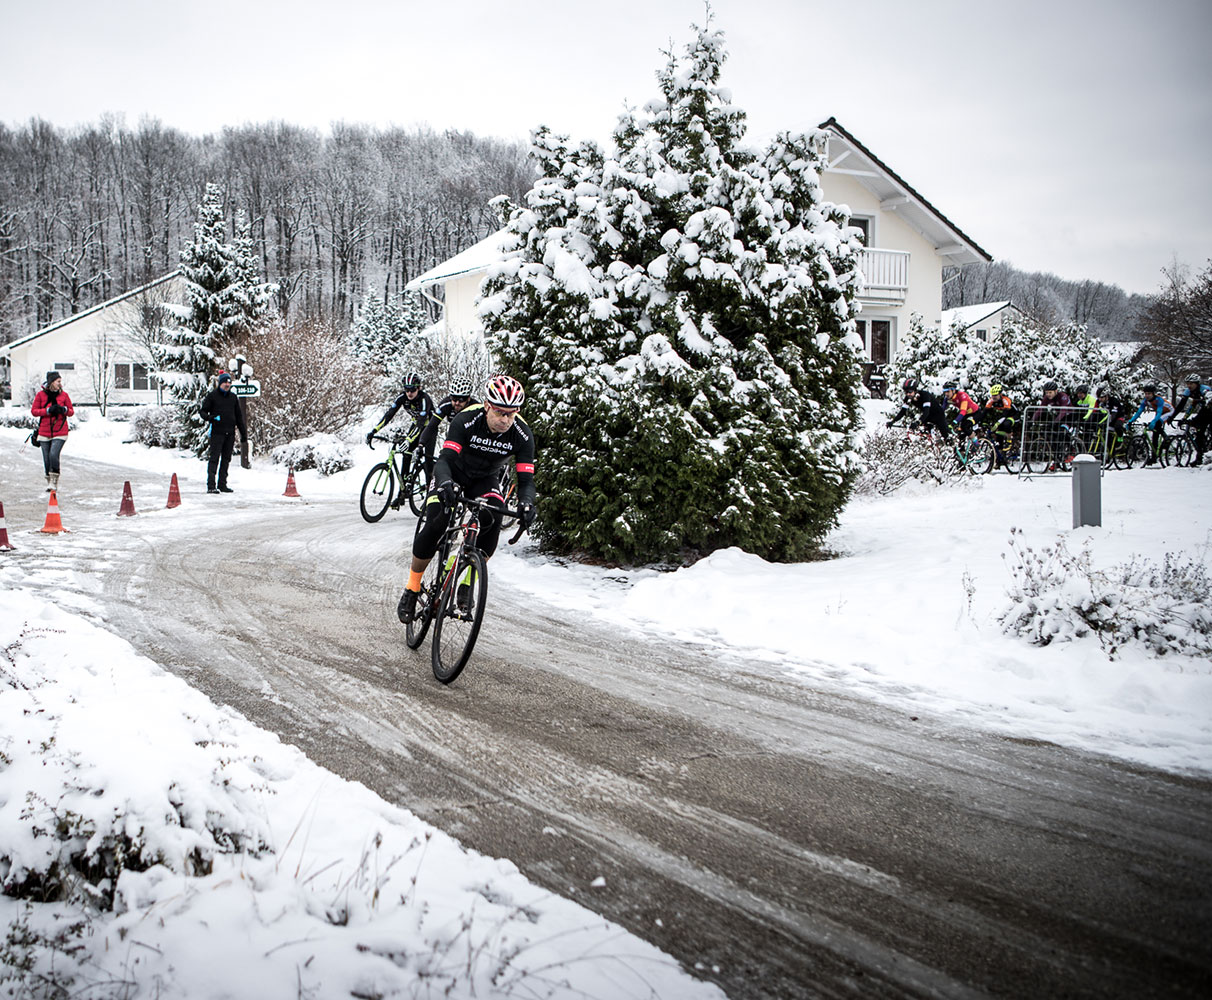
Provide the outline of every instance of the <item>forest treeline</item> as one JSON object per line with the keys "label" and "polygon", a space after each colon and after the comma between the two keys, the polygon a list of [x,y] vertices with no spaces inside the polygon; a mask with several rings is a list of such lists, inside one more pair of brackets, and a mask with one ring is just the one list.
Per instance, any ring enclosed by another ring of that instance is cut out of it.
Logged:
{"label": "forest treeline", "polygon": [[1128,293],[1118,286],[1094,280],[1069,281],[1047,272],[1027,272],[1018,270],[1007,262],[993,262],[944,269],[943,309],[1009,300],[1030,319],[1045,327],[1074,323],[1086,326],[1089,332],[1100,339],[1118,341],[1137,339],[1140,312],[1152,301],[1150,297]]}
{"label": "forest treeline", "polygon": [[340,321],[350,319],[366,291],[397,295],[408,280],[500,227],[488,201],[501,193],[518,202],[535,179],[525,145],[461,132],[335,124],[327,134],[282,122],[250,124],[197,138],[149,119],[129,128],[116,116],[69,129],[38,120],[14,128],[0,123],[0,343],[4,343],[141,285],[177,267],[180,247],[190,240],[207,182],[222,186],[229,220],[244,212],[267,279],[278,285],[278,306],[285,316],[302,314]]}

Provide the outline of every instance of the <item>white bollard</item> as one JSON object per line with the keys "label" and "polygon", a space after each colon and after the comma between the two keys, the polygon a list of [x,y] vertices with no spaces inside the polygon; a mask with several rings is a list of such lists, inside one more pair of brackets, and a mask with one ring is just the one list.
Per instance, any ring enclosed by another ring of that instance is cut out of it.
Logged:
{"label": "white bollard", "polygon": [[1073,527],[1092,526],[1101,526],[1101,463],[1097,457],[1087,454],[1079,454],[1074,459],[1072,465],[1072,493]]}

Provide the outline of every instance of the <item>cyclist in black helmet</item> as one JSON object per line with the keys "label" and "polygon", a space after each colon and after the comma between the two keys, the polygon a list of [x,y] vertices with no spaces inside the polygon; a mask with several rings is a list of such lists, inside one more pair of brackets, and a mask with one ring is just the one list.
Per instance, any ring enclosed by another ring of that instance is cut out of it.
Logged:
{"label": "cyclist in black helmet", "polygon": [[[367,445],[372,445],[373,436],[384,427],[402,410],[414,419],[414,428],[405,442],[406,447],[420,451],[424,460],[424,468],[427,482],[431,480],[433,467],[432,443],[436,434],[437,417],[432,399],[423,389],[422,378],[419,372],[411,371],[407,375],[402,386],[403,390],[376,425],[366,436]],[[405,499],[402,492],[394,503],[401,504]],[[424,442],[428,436],[429,447]]]}

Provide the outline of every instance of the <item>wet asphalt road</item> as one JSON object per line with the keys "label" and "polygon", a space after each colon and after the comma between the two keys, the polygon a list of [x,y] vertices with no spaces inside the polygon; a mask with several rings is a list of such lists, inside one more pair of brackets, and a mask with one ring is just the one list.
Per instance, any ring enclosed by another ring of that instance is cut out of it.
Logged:
{"label": "wet asphalt road", "polygon": [[1170,775],[1046,744],[991,735],[819,689],[775,664],[596,625],[490,584],[489,614],[470,666],[451,688],[433,681],[426,651],[409,652],[394,614],[412,519],[398,514],[372,526],[359,519],[355,497],[341,502],[199,495],[197,484],[185,484],[185,507],[164,513],[160,479],[136,482],[136,501],[149,497],[143,517],[114,518],[127,470],[76,461],[65,480],[62,507],[73,536],[50,539],[28,533],[45,515],[45,496],[27,487],[33,455],[16,455],[6,439],[0,458],[0,496],[19,552],[5,555],[0,572],[24,572],[38,562],[78,571],[79,589],[137,649],[345,777],[356,779],[483,852],[511,858],[532,880],[616,920],[736,997],[1206,997],[1212,992],[1212,781]]}

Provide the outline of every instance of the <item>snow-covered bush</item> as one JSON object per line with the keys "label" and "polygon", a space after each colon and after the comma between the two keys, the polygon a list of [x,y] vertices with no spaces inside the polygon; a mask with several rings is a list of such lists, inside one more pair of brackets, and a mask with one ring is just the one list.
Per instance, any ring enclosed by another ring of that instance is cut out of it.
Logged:
{"label": "snow-covered bush", "polygon": [[864,440],[861,452],[862,470],[855,481],[854,492],[856,496],[886,496],[911,483],[936,486],[961,481],[956,474],[959,470],[950,447],[938,445],[922,435],[908,434],[903,430],[879,428],[869,433]]}
{"label": "snow-covered bush", "polygon": [[1001,383],[1018,405],[1028,405],[1041,397],[1044,383],[1055,380],[1066,391],[1080,384],[1109,386],[1114,396],[1128,397],[1134,392],[1140,375],[1119,343],[1105,343],[1089,335],[1084,327],[1076,324],[1042,328],[1025,321],[1008,321],[999,334],[987,342],[979,340],[969,331],[924,326],[920,316],[914,315],[889,371],[892,396],[906,377],[917,377],[934,391],[947,383],[955,384],[975,395],[984,395],[991,384]]}
{"label": "snow-covered bush", "polygon": [[331,434],[317,434],[306,438],[293,441],[275,448],[271,454],[271,462],[297,471],[315,469],[324,477],[352,468],[354,461],[348,444]]}
{"label": "snow-covered bush", "polygon": [[[175,771],[166,763],[157,766],[145,758],[134,768],[120,756],[128,748],[132,760],[141,758],[144,747],[129,746],[120,733],[108,732],[104,718],[82,726],[79,719],[88,712],[69,699],[62,711],[48,710],[39,695],[40,688],[56,683],[53,677],[20,679],[17,665],[27,643],[52,637],[51,631],[26,625],[17,640],[4,648],[0,668],[0,731],[6,735],[0,755],[0,882],[5,896],[46,902],[64,899],[110,910],[120,875],[125,871],[144,871],[159,865],[184,876],[208,873],[217,854],[237,852],[256,854],[267,845],[268,831],[258,826],[244,798],[259,780],[235,747],[215,745],[196,754],[192,768]],[[107,752],[99,760],[89,737],[97,728],[106,733]],[[143,825],[143,816],[163,817],[156,825]],[[61,716],[70,711],[71,724]]]}
{"label": "snow-covered bush", "polygon": [[171,406],[147,406],[138,408],[131,420],[130,440],[152,447],[159,447],[175,449],[189,449],[193,442],[192,433],[188,433],[184,440],[181,436],[182,428],[177,407]]}
{"label": "snow-covered bush", "polygon": [[1142,645],[1157,657],[1173,652],[1199,657],[1212,656],[1212,608],[1207,599],[1212,578],[1202,559],[1167,552],[1161,564],[1139,555],[1102,571],[1093,567],[1089,549],[1073,554],[1062,540],[1038,550],[1022,544],[1017,530],[1012,529],[1008,561],[1012,578],[1010,605],[998,616],[1005,630],[1042,646],[1094,634],[1112,659],[1124,644]]}
{"label": "snow-covered bush", "polygon": [[0,408],[0,426],[7,427],[18,427],[33,430],[38,424],[38,418],[32,415],[27,407],[23,408],[9,407]]}
{"label": "snow-covered bush", "polygon": [[289,322],[273,321],[253,336],[247,355],[262,386],[261,397],[249,401],[249,437],[259,454],[269,452],[278,446],[316,434],[337,434],[356,421],[367,404],[385,405],[387,394],[383,379],[351,353],[346,332],[333,323],[305,318]]}

